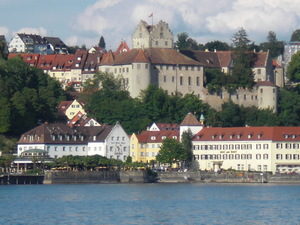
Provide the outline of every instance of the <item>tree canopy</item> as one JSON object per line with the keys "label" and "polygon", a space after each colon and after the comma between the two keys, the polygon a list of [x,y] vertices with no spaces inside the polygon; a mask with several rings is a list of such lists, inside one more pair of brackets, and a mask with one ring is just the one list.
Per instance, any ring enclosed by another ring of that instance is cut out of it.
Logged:
{"label": "tree canopy", "polygon": [[300,82],[300,52],[297,52],[297,53],[293,55],[291,60],[289,64],[288,63],[287,72],[287,77],[288,77],[290,81],[295,82]]}
{"label": "tree canopy", "polygon": [[106,44],[103,36],[101,36],[99,41],[98,45],[100,48],[105,49],[106,48]]}
{"label": "tree canopy", "polygon": [[290,41],[293,42],[295,42],[300,41],[300,29],[295,30],[293,33],[292,33]]}
{"label": "tree canopy", "polygon": [[181,143],[174,139],[166,138],[163,142],[159,152],[157,156],[156,155],[156,160],[161,163],[167,163],[171,165],[174,163],[179,163],[185,161],[187,158],[187,154],[184,149]]}
{"label": "tree canopy", "polygon": [[232,45],[234,46],[233,55],[233,64],[232,75],[233,83],[237,85],[235,86],[242,87],[252,87],[254,83],[254,76],[252,70],[252,65],[255,60],[255,56],[257,56],[250,51],[250,45],[251,41],[248,38],[248,36],[245,29],[242,28],[236,32],[233,36],[232,41]]}
{"label": "tree canopy", "polygon": [[0,105],[1,103],[0,112],[0,133],[20,134],[32,128],[38,124],[38,122],[49,121],[54,121],[56,117],[56,108],[59,102],[65,99],[65,93],[61,88],[59,82],[49,77],[49,75],[45,74],[40,70],[29,66],[18,57],[0,62]]}
{"label": "tree canopy", "polygon": [[273,58],[274,58],[282,54],[284,49],[284,43],[282,41],[278,41],[276,35],[276,33],[272,31],[269,31],[267,38],[267,42],[264,42],[260,44],[260,46],[263,51],[267,51],[269,50],[270,57]]}

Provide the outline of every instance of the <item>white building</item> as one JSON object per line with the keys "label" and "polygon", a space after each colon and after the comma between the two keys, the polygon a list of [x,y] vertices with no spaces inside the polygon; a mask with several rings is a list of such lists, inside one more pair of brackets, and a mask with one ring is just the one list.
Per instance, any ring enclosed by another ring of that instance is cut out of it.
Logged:
{"label": "white building", "polygon": [[204,128],[193,137],[193,150],[194,158],[199,167],[200,170],[212,170],[216,171],[220,169],[231,169],[243,171],[247,171],[284,172],[300,172],[300,127],[241,127],[225,128],[212,127],[208,128]]}
{"label": "white building", "polygon": [[68,155],[76,155],[80,156],[95,155],[100,155],[109,158],[119,159],[125,161],[129,155],[129,137],[123,129],[121,125],[117,123],[113,126],[108,125],[88,127],[70,127],[64,124],[49,124],[45,123],[23,134],[18,142],[18,157],[23,152],[30,149],[37,149],[46,150],[51,158],[57,158]]}

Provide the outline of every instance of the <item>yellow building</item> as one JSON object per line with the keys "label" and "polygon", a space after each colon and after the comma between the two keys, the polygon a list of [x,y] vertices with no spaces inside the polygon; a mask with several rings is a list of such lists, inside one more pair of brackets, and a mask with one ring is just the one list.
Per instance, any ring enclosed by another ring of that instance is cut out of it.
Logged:
{"label": "yellow building", "polygon": [[144,131],[139,134],[134,134],[131,136],[130,143],[130,153],[133,161],[136,162],[144,162],[146,163],[156,159],[156,156],[158,153],[162,144],[163,140],[167,138],[172,138],[178,140],[179,140],[179,131],[177,130],[163,130],[159,131]]}

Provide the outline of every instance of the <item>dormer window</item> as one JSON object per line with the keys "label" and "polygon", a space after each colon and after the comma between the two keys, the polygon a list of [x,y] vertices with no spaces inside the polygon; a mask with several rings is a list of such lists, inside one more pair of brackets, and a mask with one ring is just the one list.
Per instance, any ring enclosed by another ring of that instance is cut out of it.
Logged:
{"label": "dormer window", "polygon": [[239,133],[237,136],[237,139],[240,139],[241,137],[241,135]]}
{"label": "dormer window", "polygon": [[96,141],[96,136],[93,136],[93,141]]}
{"label": "dormer window", "polygon": [[228,136],[230,137],[231,140],[233,137],[233,135]]}
{"label": "dormer window", "polygon": [[156,137],[155,136],[151,136],[151,140],[156,140]]}
{"label": "dormer window", "polygon": [[248,139],[252,138],[253,135],[252,134],[248,134]]}
{"label": "dormer window", "polygon": [[162,136],[162,140],[166,139],[166,136]]}
{"label": "dormer window", "polygon": [[223,135],[219,135],[219,138],[220,140],[223,139]]}
{"label": "dormer window", "polygon": [[259,140],[262,136],[262,134],[258,134],[258,138]]}
{"label": "dormer window", "polygon": [[177,136],[173,136],[172,138],[176,140],[177,138]]}

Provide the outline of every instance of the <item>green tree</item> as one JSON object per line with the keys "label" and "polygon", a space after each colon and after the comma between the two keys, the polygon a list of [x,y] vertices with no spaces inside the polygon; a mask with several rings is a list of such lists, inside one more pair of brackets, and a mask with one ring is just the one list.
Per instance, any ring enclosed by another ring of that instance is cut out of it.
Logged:
{"label": "green tree", "polygon": [[94,80],[88,81],[89,84],[85,86],[85,93],[81,97],[85,100],[86,104],[85,108],[90,115],[95,118],[100,122],[110,124],[114,124],[118,121],[121,121],[123,126],[126,131],[130,133],[139,130],[143,130],[150,122],[145,115],[143,107],[140,103],[138,99],[134,99],[130,97],[129,92],[123,89],[120,80],[115,78],[111,74],[103,73],[98,73]]}
{"label": "green tree", "polygon": [[178,140],[166,138],[163,142],[159,152],[157,156],[156,155],[156,160],[161,163],[167,163],[170,165],[172,165],[174,163],[178,163],[182,162],[187,159],[187,155],[183,148],[182,144],[177,141]]}
{"label": "green tree", "polygon": [[7,43],[6,43],[5,39],[0,39],[0,59],[7,59],[8,53]]}
{"label": "green tree", "polygon": [[226,51],[230,50],[230,46],[225,42],[221,42],[221,41],[216,40],[214,41],[208,42],[204,45],[204,49],[208,49],[210,51],[215,51],[213,50],[222,51]]}
{"label": "green tree", "polygon": [[178,39],[175,43],[176,48],[180,50],[198,50],[203,49],[203,46],[197,43],[197,41],[189,37],[188,33],[184,32],[183,33],[179,33],[177,36],[177,40]]}
{"label": "green tree", "polygon": [[291,61],[288,65],[287,72],[287,77],[288,77],[290,81],[295,82],[299,82],[300,80],[300,52],[297,52],[297,53],[293,55]]}
{"label": "green tree", "polygon": [[273,58],[274,58],[282,54],[284,49],[284,43],[282,41],[278,41],[276,35],[276,33],[272,31],[269,31],[267,38],[267,42],[264,42],[260,44],[261,49],[265,51],[267,51],[269,50],[270,57]]}
{"label": "green tree", "polygon": [[106,44],[103,36],[101,36],[99,41],[98,45],[100,48],[105,49],[106,48]]}
{"label": "green tree", "polygon": [[53,121],[56,117],[56,108],[59,102],[64,99],[65,94],[58,81],[57,81],[45,74],[40,70],[29,66],[18,57],[0,62],[0,102],[3,107],[0,108],[0,115],[1,119],[0,126],[0,133],[20,134],[21,133],[36,126],[38,121]]}
{"label": "green tree", "polygon": [[186,156],[185,162],[185,166],[189,168],[191,167],[193,159],[192,142],[193,135],[190,129],[186,130],[188,131],[183,132],[181,139],[183,148],[185,152]]}
{"label": "green tree", "polygon": [[241,29],[236,32],[233,36],[232,40],[234,49],[233,54],[233,64],[232,75],[233,83],[238,87],[246,87],[251,88],[254,84],[254,76],[252,70],[252,65],[255,60],[256,55],[249,51],[250,49],[249,45],[250,41],[246,32],[242,27]]}
{"label": "green tree", "polygon": [[296,42],[300,41],[300,29],[295,30],[293,33],[292,33],[290,41],[292,42]]}
{"label": "green tree", "polygon": [[279,105],[278,109],[280,124],[282,126],[299,126],[300,124],[300,94],[293,90],[284,89],[282,88],[279,93]]}

